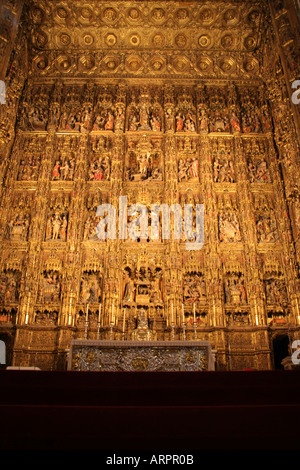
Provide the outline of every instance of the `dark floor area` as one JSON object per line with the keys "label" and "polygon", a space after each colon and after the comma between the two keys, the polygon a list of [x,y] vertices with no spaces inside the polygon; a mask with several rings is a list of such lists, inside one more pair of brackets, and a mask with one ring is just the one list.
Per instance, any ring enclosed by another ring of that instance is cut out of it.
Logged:
{"label": "dark floor area", "polygon": [[0,375],[0,449],[5,450],[159,450],[167,449],[171,451],[206,450],[300,450],[299,426],[300,420],[300,371],[191,372],[157,373],[57,372],[1,370]]}

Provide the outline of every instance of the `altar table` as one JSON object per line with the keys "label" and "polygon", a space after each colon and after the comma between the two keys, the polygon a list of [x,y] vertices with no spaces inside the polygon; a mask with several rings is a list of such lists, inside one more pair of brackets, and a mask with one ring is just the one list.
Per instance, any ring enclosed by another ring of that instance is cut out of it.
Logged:
{"label": "altar table", "polygon": [[209,341],[120,341],[98,340],[73,340],[71,343],[68,361],[68,370],[81,371],[126,371],[130,372],[139,371],[147,371],[151,372],[158,371],[199,371],[214,370],[215,366],[214,355]]}

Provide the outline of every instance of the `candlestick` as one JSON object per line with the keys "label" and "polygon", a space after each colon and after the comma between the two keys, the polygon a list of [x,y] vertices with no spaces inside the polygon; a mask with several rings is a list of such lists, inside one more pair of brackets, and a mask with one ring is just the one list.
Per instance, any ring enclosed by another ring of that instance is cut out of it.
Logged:
{"label": "candlestick", "polygon": [[101,310],[102,306],[100,302],[99,306],[98,321],[100,327],[101,325]]}
{"label": "candlestick", "polygon": [[110,328],[110,340],[113,340],[113,324],[111,321]]}
{"label": "candlestick", "polygon": [[171,328],[171,338],[173,342],[175,338],[175,328],[174,323],[172,323]]}
{"label": "candlestick", "polygon": [[174,316],[173,303],[171,305],[171,322],[174,323]]}
{"label": "candlestick", "polygon": [[196,317],[195,306],[195,302],[193,305],[194,324],[194,338],[197,339],[197,328]]}
{"label": "candlestick", "polygon": [[184,305],[182,302],[182,320],[183,336],[183,340],[187,339],[186,338],[185,329],[185,320],[184,309]]}
{"label": "candlestick", "polygon": [[27,312],[29,312],[29,308],[30,300],[31,293],[29,292],[27,305],[27,309],[25,319],[25,324],[28,324],[29,313]]}
{"label": "candlestick", "polygon": [[255,305],[255,319],[257,327],[259,325],[258,314],[256,302],[255,303],[254,307]]}
{"label": "candlestick", "polygon": [[86,321],[85,324],[85,334],[84,332],[85,339],[88,339],[88,321]]}
{"label": "candlestick", "polygon": [[112,307],[111,318],[111,322],[114,326],[115,321],[114,323],[114,306],[112,302]]}
{"label": "candlestick", "polygon": [[88,322],[88,316],[89,304],[87,304],[86,317],[86,322]]}
{"label": "candlestick", "polygon": [[72,315],[71,316],[72,310],[72,297],[70,296],[69,308],[68,323],[69,327],[71,325],[71,321]]}
{"label": "candlestick", "polygon": [[122,331],[123,341],[125,338],[125,319],[126,311],[124,307],[123,312],[123,333]]}
{"label": "candlestick", "polygon": [[215,326],[217,325],[216,316],[216,308],[214,300],[213,303],[213,325]]}

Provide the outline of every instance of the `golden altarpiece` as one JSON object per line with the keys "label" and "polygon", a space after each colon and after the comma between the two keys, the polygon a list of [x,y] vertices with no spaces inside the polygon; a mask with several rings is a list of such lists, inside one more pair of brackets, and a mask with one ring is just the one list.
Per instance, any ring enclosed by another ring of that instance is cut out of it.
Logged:
{"label": "golden altarpiece", "polygon": [[[273,369],[273,339],[284,334],[291,340],[300,339],[300,208],[299,167],[300,105],[294,104],[292,83],[300,78],[298,9],[293,0],[211,1],[155,1],[3,0],[1,8],[0,77],[6,84],[6,104],[0,104],[1,241],[0,264],[0,332],[7,344],[10,363],[15,366],[35,366],[45,369],[64,369],[71,340],[83,338],[95,339],[134,340],[141,308],[152,337],[159,341],[195,339],[209,341],[216,353],[217,369]],[[128,196],[128,205],[140,203],[150,208],[152,204],[205,204],[205,243],[201,250],[185,250],[185,239],[109,239],[102,242],[97,236],[97,207],[106,202],[118,207],[120,196]]]}

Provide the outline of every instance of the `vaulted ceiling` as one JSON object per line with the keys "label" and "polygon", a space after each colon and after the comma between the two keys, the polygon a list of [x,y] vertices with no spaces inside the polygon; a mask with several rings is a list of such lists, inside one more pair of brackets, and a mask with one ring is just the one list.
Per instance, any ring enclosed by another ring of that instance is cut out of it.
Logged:
{"label": "vaulted ceiling", "polygon": [[84,2],[76,0],[33,0],[28,3],[27,16],[30,33],[29,53],[31,74],[37,77],[90,77],[132,78],[136,77],[151,78],[193,79],[210,78],[231,79],[238,78],[243,79],[256,78],[260,70],[260,52],[259,47],[262,28],[266,23],[265,13],[267,4],[264,0],[244,1],[235,0],[229,1],[123,1],[114,0],[107,2],[92,0]]}

